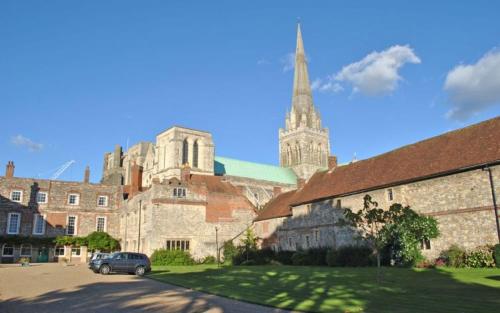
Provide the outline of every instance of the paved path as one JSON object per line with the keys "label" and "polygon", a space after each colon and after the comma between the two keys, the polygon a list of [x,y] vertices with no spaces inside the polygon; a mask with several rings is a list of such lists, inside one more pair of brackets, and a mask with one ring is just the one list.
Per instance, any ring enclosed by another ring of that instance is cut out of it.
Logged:
{"label": "paved path", "polygon": [[0,313],[41,313],[48,312],[52,313],[67,312],[74,313],[83,312],[87,313],[102,312],[110,313],[117,312],[164,312],[175,313],[208,312],[213,313],[226,312],[247,313],[287,312],[281,310],[250,304],[186,289],[131,275],[123,275],[119,274],[105,276],[93,273],[83,265],[69,266],[53,263],[35,265],[23,268],[18,265],[0,265]]}

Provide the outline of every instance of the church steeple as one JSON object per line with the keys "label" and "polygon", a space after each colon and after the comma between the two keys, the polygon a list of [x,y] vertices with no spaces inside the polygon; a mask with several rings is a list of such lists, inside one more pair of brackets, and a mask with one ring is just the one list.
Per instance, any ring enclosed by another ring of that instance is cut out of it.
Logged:
{"label": "church steeple", "polygon": [[300,24],[297,25],[297,35],[294,76],[293,86],[291,111],[286,115],[285,128],[279,130],[280,154],[280,166],[292,168],[298,177],[307,179],[319,169],[327,167],[328,158],[330,151],[330,147],[328,129],[322,127],[320,115],[314,106],[308,74],[307,62],[301,30]]}
{"label": "church steeple", "polygon": [[300,23],[297,26],[297,39],[295,56],[294,81],[293,86],[292,107],[297,111],[301,113],[307,113],[313,108],[313,104],[311,91],[308,74],[307,61],[302,37]]}

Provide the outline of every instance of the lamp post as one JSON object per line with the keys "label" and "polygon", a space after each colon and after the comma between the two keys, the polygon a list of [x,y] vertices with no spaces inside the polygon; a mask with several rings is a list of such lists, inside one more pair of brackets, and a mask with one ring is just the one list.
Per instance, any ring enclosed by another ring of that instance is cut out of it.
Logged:
{"label": "lamp post", "polygon": [[219,227],[215,226],[216,242],[216,250],[217,264],[218,268],[220,265],[220,255],[218,241],[218,228]]}
{"label": "lamp post", "polygon": [[500,224],[499,220],[498,211],[496,200],[495,190],[492,173],[491,169],[488,165],[482,170],[488,172],[490,185],[492,197],[493,206],[495,214],[497,232],[498,240],[499,244],[500,242]]}

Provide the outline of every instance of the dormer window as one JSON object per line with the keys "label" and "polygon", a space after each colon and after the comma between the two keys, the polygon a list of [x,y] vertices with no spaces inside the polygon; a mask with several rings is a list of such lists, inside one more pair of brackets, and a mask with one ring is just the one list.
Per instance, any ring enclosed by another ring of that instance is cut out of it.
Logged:
{"label": "dormer window", "polygon": [[175,187],[177,188],[173,188],[173,196],[179,198],[185,198],[186,196],[186,188],[180,187]]}
{"label": "dormer window", "polygon": [[22,202],[23,192],[20,190],[13,190],[11,193],[11,200],[15,202]]}

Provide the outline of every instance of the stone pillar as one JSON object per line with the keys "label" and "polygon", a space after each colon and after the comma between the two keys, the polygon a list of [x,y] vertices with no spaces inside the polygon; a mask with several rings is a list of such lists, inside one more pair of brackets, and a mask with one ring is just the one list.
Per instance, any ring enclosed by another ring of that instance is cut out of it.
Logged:
{"label": "stone pillar", "polygon": [[87,263],[88,259],[88,250],[87,246],[81,246],[80,249],[80,262],[83,263]]}
{"label": "stone pillar", "polygon": [[188,163],[181,168],[181,181],[185,182],[189,182],[191,178],[190,167]]}

